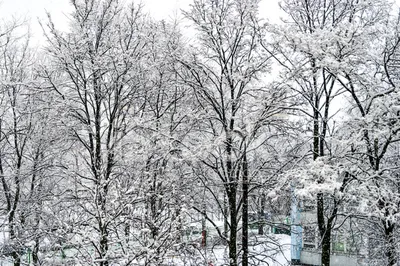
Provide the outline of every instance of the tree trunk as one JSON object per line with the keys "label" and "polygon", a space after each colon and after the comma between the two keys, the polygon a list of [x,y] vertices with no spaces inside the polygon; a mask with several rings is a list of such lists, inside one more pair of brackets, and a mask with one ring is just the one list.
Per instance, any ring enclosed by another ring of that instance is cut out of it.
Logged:
{"label": "tree trunk", "polygon": [[108,231],[106,227],[105,226],[101,226],[100,229],[101,229],[100,248],[100,253],[101,251],[100,257],[101,261],[99,265],[102,266],[108,266],[109,264],[109,263],[106,257],[108,252]]}
{"label": "tree trunk", "polygon": [[35,241],[35,244],[32,251],[32,261],[34,266],[39,266],[39,259],[38,255],[39,249],[39,237],[37,237]]}
{"label": "tree trunk", "polygon": [[243,159],[243,182],[242,186],[243,190],[243,196],[242,201],[243,199],[242,216],[242,252],[243,250],[242,259],[242,266],[248,266],[248,252],[249,254],[248,247],[248,195],[249,191],[248,170],[248,165],[246,153],[246,149],[245,148]]}
{"label": "tree trunk", "polygon": [[15,242],[17,241],[15,241],[17,237],[16,235],[16,231],[14,225],[15,212],[13,211],[11,211],[8,218],[9,228],[10,236],[10,240],[11,240],[13,244],[12,249],[13,247],[13,252],[12,250],[11,255],[13,259],[13,265],[15,266],[19,266],[21,265],[21,261],[20,256],[21,256],[20,252],[20,245]]}
{"label": "tree trunk", "polygon": [[231,184],[230,187],[230,192],[228,196],[229,205],[230,211],[230,227],[229,248],[229,258],[230,260],[229,265],[232,266],[237,266],[237,221],[236,216],[237,218],[236,203],[236,184]]}
{"label": "tree trunk", "polygon": [[[10,239],[13,241],[13,250],[11,253],[11,255],[13,259],[13,265],[16,266],[20,266],[21,264],[20,253],[20,249],[19,245],[16,245],[15,242],[16,236],[13,223],[13,219],[10,219],[10,216],[9,218],[10,235]],[[12,217],[14,217],[12,213]]]}
{"label": "tree trunk", "polygon": [[397,261],[396,248],[394,233],[394,224],[390,223],[383,222],[383,223],[385,230],[386,253],[387,261],[388,261],[387,265],[389,266],[393,266],[397,265]]}
{"label": "tree trunk", "polygon": [[228,228],[228,206],[227,197],[226,193],[224,193],[223,208],[223,213],[224,225],[223,236],[227,239],[229,229]]}
{"label": "tree trunk", "polygon": [[20,255],[18,251],[13,251],[11,254],[12,257],[14,262],[13,263],[14,266],[21,266],[21,260]]}
{"label": "tree trunk", "polygon": [[264,214],[265,204],[265,195],[263,192],[260,199],[260,207],[258,217],[259,222],[258,227],[258,234],[260,235],[264,235],[264,229],[265,221],[264,223],[265,217],[265,212]]}
{"label": "tree trunk", "polygon": [[[39,256],[38,256],[40,244],[40,237],[39,233],[40,223],[40,214],[38,210],[35,215],[35,233],[36,231],[35,243],[34,247],[32,249],[32,259],[33,265],[38,266],[39,264]],[[41,206],[41,203],[40,204]]]}
{"label": "tree trunk", "polygon": [[206,209],[205,194],[204,192],[203,200],[202,213],[203,211],[202,220],[202,239],[201,244],[206,250],[207,240],[206,221],[207,214]]}
{"label": "tree trunk", "polygon": [[326,229],[324,234],[322,238],[322,242],[321,261],[321,265],[324,266],[330,266],[330,251],[331,237],[332,225],[329,221],[326,226]]}
{"label": "tree trunk", "polygon": [[231,119],[230,124],[230,128],[225,130],[227,136],[226,141],[226,152],[227,156],[226,159],[227,179],[229,182],[226,186],[226,192],[228,199],[229,208],[230,216],[230,225],[229,248],[229,266],[237,266],[237,206],[236,202],[237,194],[237,180],[233,168],[232,156],[233,142],[232,135],[234,123],[234,119]]}

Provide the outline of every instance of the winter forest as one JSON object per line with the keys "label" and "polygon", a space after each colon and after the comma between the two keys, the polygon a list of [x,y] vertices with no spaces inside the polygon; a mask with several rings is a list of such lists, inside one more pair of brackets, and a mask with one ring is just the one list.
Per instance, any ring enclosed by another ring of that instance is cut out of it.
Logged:
{"label": "winter forest", "polygon": [[69,0],[72,12],[68,13],[68,30],[58,29],[50,12],[41,27],[44,41],[40,46],[32,44],[28,23],[22,19],[2,19],[0,23],[0,266],[72,265],[89,266],[268,266],[301,265],[344,266],[398,266],[400,262],[400,14],[395,4],[386,0],[280,0],[279,7],[284,14],[278,23],[261,18],[260,0],[195,0],[182,12],[182,19],[157,20],[143,10],[146,3],[114,0]]}

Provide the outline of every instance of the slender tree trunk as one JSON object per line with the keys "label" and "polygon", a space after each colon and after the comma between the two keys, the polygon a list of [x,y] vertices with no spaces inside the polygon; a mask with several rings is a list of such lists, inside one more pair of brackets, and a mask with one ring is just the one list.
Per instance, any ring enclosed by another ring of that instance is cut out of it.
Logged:
{"label": "slender tree trunk", "polygon": [[[14,198],[14,201],[12,205],[12,209],[9,211],[9,215],[8,219],[10,234],[10,240],[15,241],[17,237],[16,228],[15,230],[15,225],[17,205],[19,202],[19,181],[18,174],[19,176],[19,171],[18,171],[16,176],[14,179],[14,181],[16,185],[16,190]],[[13,251],[11,254],[13,258],[14,262],[14,266],[19,266],[21,265],[20,252],[20,245],[15,243],[14,244]],[[18,164],[18,168],[16,169],[19,169],[20,164]]]}
{"label": "slender tree trunk", "polygon": [[178,233],[177,238],[177,242],[180,243],[181,243],[182,240],[183,230],[181,215],[181,209],[177,206],[181,206],[180,202],[178,199],[178,197],[175,197],[176,206],[174,216],[174,220],[176,220],[176,228]]}
{"label": "slender tree trunk", "polygon": [[[317,78],[316,60],[313,57],[311,60],[311,66],[313,69],[313,78],[312,76],[314,93],[313,120],[313,161],[317,160],[320,156],[324,156],[324,142],[326,131],[329,107],[329,96],[327,95],[326,103],[324,111],[324,115],[322,123],[322,132],[320,132],[320,114],[319,110],[320,104],[320,97]],[[330,266],[330,248],[332,224],[329,218],[325,225],[324,210],[325,212],[324,203],[324,193],[317,193],[317,221],[319,232],[321,239],[321,265],[326,266]],[[323,183],[325,180],[318,180],[317,183]],[[326,80],[324,80],[324,86],[326,86]]]}
{"label": "slender tree trunk", "polygon": [[224,194],[223,207],[223,211],[224,227],[223,235],[227,240],[228,232],[228,214],[228,207],[227,196],[225,192]]}
{"label": "slender tree trunk", "polygon": [[243,196],[242,201],[243,199],[242,216],[242,252],[243,250],[242,259],[242,266],[248,266],[248,252],[249,254],[248,247],[248,196],[249,190],[248,169],[248,164],[247,159],[246,150],[245,148],[243,159],[243,182],[242,186],[243,190]]}
{"label": "slender tree trunk", "polygon": [[[35,240],[35,244],[32,250],[32,259],[33,265],[38,266],[39,264],[39,257],[38,257],[40,242],[39,230],[40,224],[40,214],[38,210],[35,215],[35,229],[36,235]],[[41,207],[41,204],[40,205]],[[41,208],[40,209],[41,211]]]}
{"label": "slender tree trunk", "polygon": [[265,216],[264,210],[265,208],[265,195],[266,194],[262,193],[260,199],[260,208],[258,218],[259,222],[258,229],[258,234],[260,235],[264,235],[264,228],[265,222],[264,224]]}
{"label": "slender tree trunk", "polygon": [[[14,243],[13,248],[13,252],[12,250],[11,255],[13,259],[13,265],[16,266],[20,266],[21,264],[20,254],[19,245],[15,245]],[[14,217],[13,213],[10,213],[11,217],[9,217],[9,222],[10,238],[13,242],[16,238],[16,235],[14,225],[13,217]]]}
{"label": "slender tree trunk", "polygon": [[14,262],[13,263],[14,266],[21,266],[21,260],[20,255],[18,251],[13,251],[11,255],[12,257]]}
{"label": "slender tree trunk", "polygon": [[226,144],[226,149],[227,157],[226,166],[228,177],[229,184],[226,185],[227,190],[227,194],[229,207],[230,217],[230,225],[229,248],[229,261],[230,259],[229,266],[237,266],[237,206],[236,202],[237,192],[237,181],[235,177],[233,169],[232,156],[232,148],[233,144],[232,135],[234,120],[230,120],[230,129],[225,131],[227,135]]}
{"label": "slender tree trunk", "polygon": [[236,203],[236,184],[232,184],[231,186],[230,184],[230,192],[228,196],[229,205],[230,211],[230,227],[229,248],[229,258],[230,260],[229,265],[232,266],[237,266],[237,221],[236,216],[237,218]]}
{"label": "slender tree trunk", "polygon": [[39,245],[40,241],[38,236],[35,240],[35,244],[32,250],[32,261],[34,266],[38,266],[40,265],[39,262],[38,251],[39,253]]}
{"label": "slender tree trunk", "polygon": [[383,223],[385,230],[386,254],[387,259],[388,261],[387,265],[389,266],[393,266],[397,265],[397,251],[395,241],[394,233],[394,229],[395,227],[393,223],[387,223],[384,221]]}
{"label": "slender tree trunk", "polygon": [[100,259],[105,261],[101,261],[99,265],[102,266],[108,266],[109,264],[109,263],[106,257],[107,257],[108,249],[109,249],[108,244],[108,231],[105,225],[101,226],[100,227],[100,234],[101,232],[100,241],[100,250],[101,254],[100,255]]}
{"label": "slender tree trunk", "polygon": [[206,248],[207,243],[207,239],[206,222],[206,216],[207,218],[206,207],[205,196],[203,196],[203,203],[202,210],[203,214],[202,217],[202,241],[201,243],[202,247]]}
{"label": "slender tree trunk", "polygon": [[[100,266],[108,266],[109,264],[107,257],[108,249],[109,251],[108,232],[108,224],[103,221],[103,217],[99,217],[100,223],[99,222],[100,235],[100,251],[101,253],[100,258],[105,261],[100,262]],[[106,197],[108,193],[107,187],[108,186],[104,185],[102,190],[101,191],[102,195],[101,206],[101,213],[106,216],[107,211],[106,206],[107,199]]]}
{"label": "slender tree trunk", "polygon": [[322,244],[321,261],[321,265],[324,266],[330,266],[330,247],[331,241],[332,223],[330,222],[328,222],[326,226],[325,234],[323,235],[322,240]]}

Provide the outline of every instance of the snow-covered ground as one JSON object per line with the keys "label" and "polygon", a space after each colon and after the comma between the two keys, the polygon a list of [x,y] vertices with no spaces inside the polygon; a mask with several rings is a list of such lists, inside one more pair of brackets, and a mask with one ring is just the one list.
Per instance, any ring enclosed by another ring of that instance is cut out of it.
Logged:
{"label": "snow-covered ground", "polygon": [[[249,261],[250,265],[267,266],[285,266],[290,265],[290,236],[286,235],[270,235],[261,237],[257,237],[257,244],[250,248]],[[184,256],[182,253],[178,254],[170,255],[165,265],[170,266],[198,266],[202,265],[207,266],[223,266],[228,265],[228,249],[224,246],[215,246],[200,250],[195,256]],[[254,235],[249,241],[254,243],[255,239]]]}
{"label": "snow-covered ground", "polygon": [[[290,235],[271,234],[266,236],[258,236],[254,235],[250,238],[250,242],[249,259],[250,265],[265,266],[285,266],[290,265]],[[169,254],[166,258],[163,265],[168,266],[223,266],[228,265],[228,251],[227,247],[220,245],[216,245],[216,246],[204,248],[193,248],[193,253],[177,252]],[[12,266],[13,264],[8,260],[0,260],[0,266]],[[23,265],[29,265],[27,254],[23,258]],[[58,265],[63,265],[62,260],[59,258],[54,258]]]}

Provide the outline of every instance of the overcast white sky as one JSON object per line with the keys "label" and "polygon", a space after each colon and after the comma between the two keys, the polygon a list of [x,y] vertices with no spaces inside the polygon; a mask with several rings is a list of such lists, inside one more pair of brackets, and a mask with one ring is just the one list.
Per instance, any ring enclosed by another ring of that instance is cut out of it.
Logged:
{"label": "overcast white sky", "polygon": [[[68,0],[0,0],[0,20],[12,18],[12,16],[21,18],[26,17],[30,19],[32,32],[34,39],[39,40],[41,39],[42,32],[37,19],[44,21],[47,20],[45,12],[48,11],[52,16],[54,22],[59,29],[65,29],[67,26],[67,16],[72,10]],[[141,0],[145,7],[145,10],[158,19],[168,19],[174,16],[181,9],[185,9],[187,10],[192,0]],[[260,7],[260,14],[263,17],[268,17],[273,20],[279,20],[278,0],[262,0]]]}

